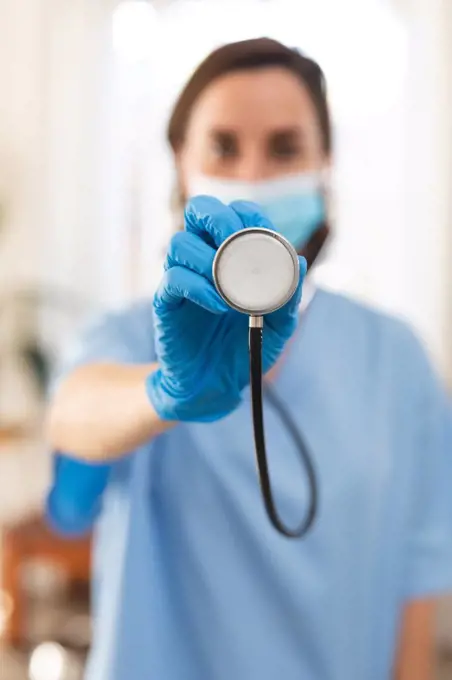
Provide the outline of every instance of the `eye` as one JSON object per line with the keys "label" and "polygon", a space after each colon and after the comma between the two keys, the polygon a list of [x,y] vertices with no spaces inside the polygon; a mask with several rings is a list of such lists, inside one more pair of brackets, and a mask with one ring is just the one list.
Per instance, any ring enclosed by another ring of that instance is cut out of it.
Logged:
{"label": "eye", "polygon": [[234,133],[224,132],[216,132],[212,138],[213,149],[216,156],[222,159],[232,158],[237,156],[239,151],[237,138]]}
{"label": "eye", "polygon": [[283,132],[274,134],[269,141],[269,153],[271,157],[283,160],[289,160],[301,156],[303,152],[303,145],[299,134],[290,130],[289,132]]}

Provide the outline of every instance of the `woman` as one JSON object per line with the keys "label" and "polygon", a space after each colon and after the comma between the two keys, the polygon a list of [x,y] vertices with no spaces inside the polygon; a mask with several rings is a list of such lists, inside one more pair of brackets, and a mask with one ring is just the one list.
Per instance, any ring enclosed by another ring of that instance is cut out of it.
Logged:
{"label": "woman", "polygon": [[[210,274],[215,250],[229,234],[250,225],[274,226],[290,239],[311,268],[327,237],[326,180],[331,158],[331,129],[322,72],[314,62],[270,39],[259,39],[228,45],[214,52],[195,72],[177,102],[169,126],[169,140],[174,153],[182,202],[190,199],[185,212],[185,230],[176,234],[169,247],[165,274],[155,298],[109,316],[88,332],[62,375],[50,406],[49,437],[56,451],[55,479],[48,505],[50,523],[65,533],[81,533],[96,521],[94,642],[87,676],[95,680],[276,680],[432,680],[432,643],[435,602],[438,593],[452,586],[451,417],[448,401],[415,337],[403,324],[340,296],[306,286],[298,329],[300,289],[288,305],[266,319],[264,361],[269,380],[301,430],[314,460],[321,493],[317,522],[303,541],[289,541],[273,530],[264,512],[255,475],[249,399],[246,318],[227,308],[214,289]],[[277,413],[267,404],[265,410],[267,441],[278,508],[289,525],[306,509],[306,491],[296,469],[294,445]]]}

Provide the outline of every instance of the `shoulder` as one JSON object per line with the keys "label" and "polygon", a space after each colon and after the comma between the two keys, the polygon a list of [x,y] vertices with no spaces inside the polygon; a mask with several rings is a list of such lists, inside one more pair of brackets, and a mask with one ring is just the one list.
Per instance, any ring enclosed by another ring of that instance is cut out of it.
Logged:
{"label": "shoulder", "polygon": [[106,312],[89,321],[82,332],[64,350],[63,355],[58,362],[55,373],[56,380],[78,366],[92,362],[103,361],[115,361],[123,363],[148,363],[154,360],[152,300],[141,300],[125,308]]}
{"label": "shoulder", "polygon": [[119,339],[131,346],[139,347],[147,345],[152,338],[153,334],[152,300],[140,300],[126,307],[109,311],[99,316],[86,326],[85,334],[89,335],[104,334],[114,339]]}
{"label": "shoulder", "polygon": [[384,312],[369,304],[358,301],[348,296],[323,289],[319,289],[316,294],[315,302],[322,317],[333,330],[337,342],[352,343],[357,351],[361,350],[377,363],[381,360],[386,360],[399,370],[411,372],[416,365],[419,370],[426,370],[429,363],[427,352],[425,347],[418,335],[406,320]]}
{"label": "shoulder", "polygon": [[317,303],[324,308],[325,312],[332,318],[343,323],[350,322],[354,331],[358,329],[376,331],[384,336],[405,343],[419,343],[416,334],[406,320],[382,311],[368,303],[364,303],[346,295],[319,288],[316,293]]}

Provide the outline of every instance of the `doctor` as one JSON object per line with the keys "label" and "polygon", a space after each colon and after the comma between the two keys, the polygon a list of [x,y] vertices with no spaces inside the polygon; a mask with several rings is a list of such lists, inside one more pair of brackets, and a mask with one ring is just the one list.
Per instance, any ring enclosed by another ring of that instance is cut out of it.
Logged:
{"label": "doctor", "polygon": [[[145,300],[101,320],[84,335],[60,375],[49,410],[48,435],[56,453],[53,486],[48,498],[48,521],[63,534],[78,534],[95,527],[94,584],[94,640],[86,678],[101,680],[433,680],[433,635],[436,597],[452,586],[452,427],[450,404],[417,339],[404,324],[341,296],[309,288],[309,273],[299,320],[300,288],[290,303],[266,319],[264,360],[267,377],[295,420],[314,459],[320,487],[319,513],[314,527],[303,541],[291,541],[279,535],[267,521],[255,473],[248,387],[247,319],[226,307],[213,286],[211,271],[215,251],[228,235],[247,226],[273,226],[292,241],[311,269],[328,235],[326,179],[331,159],[331,129],[323,75],[316,63],[270,39],[258,39],[225,46],[210,55],[189,80],[176,105],[169,124],[169,139],[177,165],[181,205],[187,201],[184,230],[177,232],[169,245],[163,281],[153,301]],[[293,441],[269,403],[265,409],[266,433],[276,500],[286,523],[296,523],[307,502],[306,486],[297,465]]]}

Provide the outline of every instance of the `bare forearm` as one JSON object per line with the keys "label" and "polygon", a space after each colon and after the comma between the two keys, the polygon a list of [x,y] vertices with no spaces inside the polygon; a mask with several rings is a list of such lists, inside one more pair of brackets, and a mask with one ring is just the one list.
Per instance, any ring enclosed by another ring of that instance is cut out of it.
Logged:
{"label": "bare forearm", "polygon": [[403,618],[398,651],[394,676],[394,680],[433,680],[435,675],[434,670],[434,654],[435,650],[434,637],[436,604],[434,600],[420,600],[409,603],[406,607]]}
{"label": "bare forearm", "polygon": [[60,386],[50,407],[47,422],[47,437],[52,447],[85,460],[98,460],[115,458],[130,452],[172,426],[174,424],[159,419],[147,397],[145,390],[145,378],[156,369],[158,365],[126,365],[107,363],[98,363],[76,369]]}

